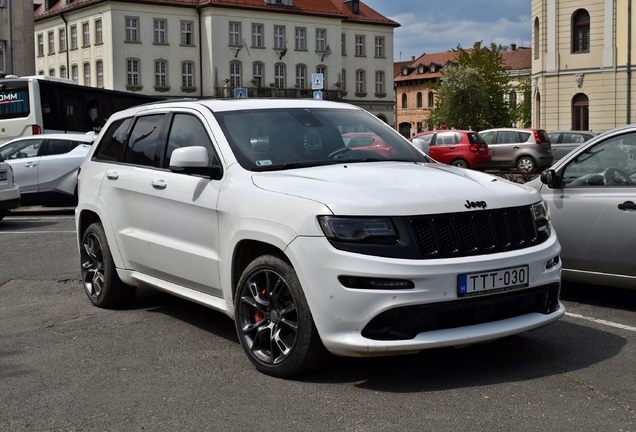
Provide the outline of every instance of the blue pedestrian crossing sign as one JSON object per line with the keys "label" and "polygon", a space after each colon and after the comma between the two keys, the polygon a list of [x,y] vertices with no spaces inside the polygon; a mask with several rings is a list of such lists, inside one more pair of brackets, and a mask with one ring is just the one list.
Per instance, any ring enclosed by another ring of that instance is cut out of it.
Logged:
{"label": "blue pedestrian crossing sign", "polygon": [[323,89],[323,74],[321,73],[313,73],[312,76],[312,89],[315,90],[319,90]]}
{"label": "blue pedestrian crossing sign", "polygon": [[322,91],[314,91],[313,94],[313,98],[317,100],[323,100],[323,95]]}
{"label": "blue pedestrian crossing sign", "polygon": [[234,91],[234,98],[246,98],[248,97],[246,88],[235,88]]}

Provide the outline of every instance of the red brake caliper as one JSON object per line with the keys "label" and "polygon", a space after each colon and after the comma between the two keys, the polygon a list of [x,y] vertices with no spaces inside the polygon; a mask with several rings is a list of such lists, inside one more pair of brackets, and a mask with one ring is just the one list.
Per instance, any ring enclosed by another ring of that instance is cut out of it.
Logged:
{"label": "red brake caliper", "polygon": [[[256,309],[254,309],[254,319],[255,323],[260,323],[263,319],[263,314],[260,310]],[[267,287],[263,287],[260,293],[261,297],[265,300],[267,292]]]}

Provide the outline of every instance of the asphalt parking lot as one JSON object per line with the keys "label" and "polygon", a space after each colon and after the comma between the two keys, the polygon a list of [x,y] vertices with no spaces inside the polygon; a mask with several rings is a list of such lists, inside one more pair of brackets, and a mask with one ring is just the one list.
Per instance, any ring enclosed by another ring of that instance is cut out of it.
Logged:
{"label": "asphalt parking lot", "polygon": [[18,209],[0,222],[0,417],[0,431],[146,430],[381,431],[410,430],[636,431],[636,291],[611,289],[605,287],[564,284],[562,298],[568,310],[563,320],[546,327],[483,345],[425,351],[416,355],[368,359],[332,358],[319,372],[289,380],[272,378],[256,372],[240,348],[232,321],[225,315],[150,289],[139,289],[134,301],[124,308],[106,310],[90,306],[79,281],[79,267],[72,208],[36,208]]}

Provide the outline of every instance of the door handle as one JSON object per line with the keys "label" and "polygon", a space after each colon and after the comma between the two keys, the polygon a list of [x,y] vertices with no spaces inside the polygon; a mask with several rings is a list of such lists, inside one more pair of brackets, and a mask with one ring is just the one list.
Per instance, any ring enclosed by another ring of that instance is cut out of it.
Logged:
{"label": "door handle", "polygon": [[106,177],[110,180],[116,180],[119,178],[119,174],[117,172],[113,171],[106,173]]}
{"label": "door handle", "polygon": [[451,147],[448,148],[450,149],[455,149],[456,147],[455,146],[451,146]]}
{"label": "door handle", "polygon": [[633,204],[635,203],[631,201],[627,201],[621,204],[618,204],[618,208],[622,210],[635,210],[636,208],[636,204]]}
{"label": "door handle", "polygon": [[512,148],[516,149],[520,149],[520,147],[518,146],[516,146]]}
{"label": "door handle", "polygon": [[151,182],[153,188],[162,190],[166,188],[167,186],[167,185],[164,180],[156,180]]}
{"label": "door handle", "polygon": [[28,168],[37,166],[37,163],[33,162],[28,162],[23,165]]}

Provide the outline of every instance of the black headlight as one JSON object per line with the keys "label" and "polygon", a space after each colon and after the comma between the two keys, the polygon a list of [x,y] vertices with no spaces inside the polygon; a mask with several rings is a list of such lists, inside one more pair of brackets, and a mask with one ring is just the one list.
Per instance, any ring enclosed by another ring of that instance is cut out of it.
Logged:
{"label": "black headlight", "polygon": [[395,243],[400,239],[391,218],[385,217],[350,217],[318,216],[319,222],[325,235],[329,240],[343,242],[382,244]]}

